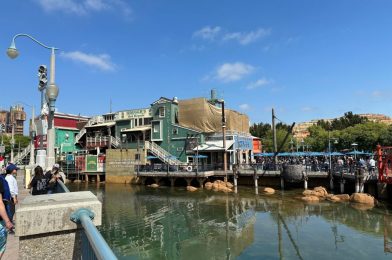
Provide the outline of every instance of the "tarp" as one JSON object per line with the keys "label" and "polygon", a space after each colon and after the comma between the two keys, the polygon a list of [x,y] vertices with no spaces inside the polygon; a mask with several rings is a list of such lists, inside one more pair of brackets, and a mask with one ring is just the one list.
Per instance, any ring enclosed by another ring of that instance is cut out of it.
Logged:
{"label": "tarp", "polygon": [[[193,98],[195,99],[179,100],[179,110],[178,115],[179,125],[200,131],[205,133],[209,133],[220,132],[222,128],[222,110],[221,108],[211,104],[204,98]],[[225,108],[226,120],[226,129],[228,130],[246,133],[249,133],[249,119],[247,115],[231,110]]]}

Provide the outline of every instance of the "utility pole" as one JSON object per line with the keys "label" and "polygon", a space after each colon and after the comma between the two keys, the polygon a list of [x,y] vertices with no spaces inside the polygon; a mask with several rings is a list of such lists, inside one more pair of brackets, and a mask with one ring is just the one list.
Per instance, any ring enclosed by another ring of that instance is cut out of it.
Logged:
{"label": "utility pole", "polygon": [[272,124],[273,140],[274,151],[274,155],[275,171],[278,163],[277,156],[277,143],[276,128],[275,119],[276,119],[275,115],[274,108],[272,108]]}
{"label": "utility pole", "polygon": [[12,130],[11,145],[11,163],[14,163],[14,146],[15,142],[14,135],[14,125],[12,122]]}
{"label": "utility pole", "polygon": [[229,181],[228,180],[227,165],[227,161],[226,142],[226,124],[225,111],[225,107],[224,100],[222,100],[218,103],[221,103],[222,113],[222,129],[223,147],[223,161],[224,165],[223,166],[225,177],[225,182]]}

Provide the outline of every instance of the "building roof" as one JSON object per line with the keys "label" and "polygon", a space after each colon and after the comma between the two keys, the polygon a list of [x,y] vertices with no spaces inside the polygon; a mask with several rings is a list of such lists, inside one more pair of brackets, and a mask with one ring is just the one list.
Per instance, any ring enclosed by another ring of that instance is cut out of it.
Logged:
{"label": "building roof", "polygon": [[106,123],[101,123],[93,125],[85,126],[85,128],[89,128],[100,127],[107,126],[111,126],[115,125],[115,122],[104,122]]}

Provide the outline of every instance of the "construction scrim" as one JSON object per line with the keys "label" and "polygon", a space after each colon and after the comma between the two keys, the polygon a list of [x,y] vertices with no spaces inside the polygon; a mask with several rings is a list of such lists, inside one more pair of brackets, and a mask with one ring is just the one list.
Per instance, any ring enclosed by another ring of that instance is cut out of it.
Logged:
{"label": "construction scrim", "polygon": [[[178,117],[180,125],[201,131],[207,133],[220,132],[222,128],[222,112],[221,108],[211,104],[204,98],[193,98],[195,99],[179,100],[179,108]],[[249,133],[249,119],[247,115],[237,112],[233,110],[225,109],[227,126],[227,130],[236,131],[238,132]]]}

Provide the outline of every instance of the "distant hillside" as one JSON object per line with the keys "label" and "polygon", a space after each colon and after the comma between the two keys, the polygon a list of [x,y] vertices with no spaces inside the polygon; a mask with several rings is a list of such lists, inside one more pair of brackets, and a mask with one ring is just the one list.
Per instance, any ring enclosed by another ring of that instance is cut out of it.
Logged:
{"label": "distant hillside", "polygon": [[[294,127],[293,131],[293,135],[297,140],[301,140],[309,136],[309,133],[308,128],[311,126],[316,125],[318,121],[322,120],[326,122],[332,122],[335,118],[331,119],[317,119],[306,122],[299,123]],[[392,118],[388,116],[381,114],[374,114],[368,113],[370,114],[356,114],[360,116],[367,118],[369,121],[383,123],[390,125],[392,125]]]}

